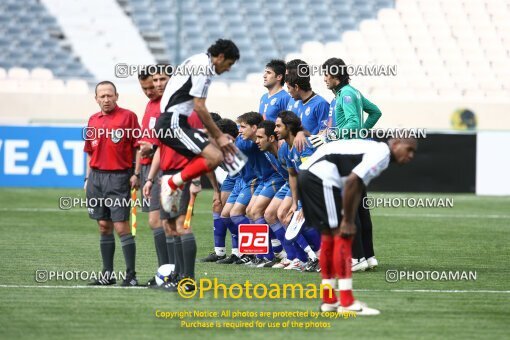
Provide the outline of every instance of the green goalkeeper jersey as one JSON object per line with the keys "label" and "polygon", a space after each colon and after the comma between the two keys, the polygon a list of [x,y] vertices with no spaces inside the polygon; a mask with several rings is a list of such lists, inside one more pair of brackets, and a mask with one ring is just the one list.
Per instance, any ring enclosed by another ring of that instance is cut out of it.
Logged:
{"label": "green goalkeeper jersey", "polygon": [[[336,97],[335,116],[336,126],[342,138],[349,138],[349,132],[353,132],[362,129],[371,129],[377,122],[382,114],[378,107],[367,99],[355,88],[348,84],[342,87],[337,93]],[[368,115],[367,119],[363,123],[363,112],[366,112]]]}

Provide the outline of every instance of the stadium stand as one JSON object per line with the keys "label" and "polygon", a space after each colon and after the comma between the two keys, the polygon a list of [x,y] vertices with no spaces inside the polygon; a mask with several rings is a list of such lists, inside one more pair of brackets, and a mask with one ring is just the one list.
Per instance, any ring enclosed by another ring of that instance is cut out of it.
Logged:
{"label": "stadium stand", "polygon": [[[118,0],[137,26],[158,61],[173,62],[202,51],[211,42],[221,37],[231,37],[242,51],[240,63],[224,78],[229,79],[244,79],[247,73],[259,72],[270,58],[298,51],[301,44],[306,41],[313,40],[324,42],[339,40],[343,31],[357,28],[361,19],[375,18],[378,9],[395,6],[393,0],[318,0],[313,1],[297,0],[269,0],[253,1],[231,0],[192,0],[188,1],[166,0]],[[181,41],[179,46],[176,38],[179,25],[178,12],[179,2],[181,11]]]}
{"label": "stadium stand", "polygon": [[[414,126],[448,129],[450,114],[461,107],[468,107],[479,116],[479,128],[499,129],[499,122],[508,122],[507,107],[510,100],[510,3],[506,0],[418,0],[414,1],[346,0],[305,1],[301,0],[263,0],[254,2],[235,0],[93,0],[85,2],[60,0],[4,0],[0,7],[0,28],[0,84],[0,92],[10,95],[0,102],[1,118],[53,119],[68,113],[65,103],[80,103],[73,119],[82,123],[96,107],[91,90],[85,91],[87,80],[112,79],[118,84],[122,102],[142,113],[145,103],[135,77],[131,77],[131,88],[122,87],[124,79],[113,77],[114,65],[119,62],[148,64],[157,61],[171,61],[176,60],[177,6],[180,2],[182,27],[179,49],[181,58],[205,50],[217,37],[231,37],[241,49],[241,60],[231,71],[212,82],[208,103],[211,109],[232,117],[255,107],[265,90],[262,84],[262,71],[267,60],[275,57],[300,58],[314,65],[321,65],[329,56],[341,57],[350,65],[397,65],[397,76],[353,76],[353,85],[379,104],[384,114],[381,127]],[[333,96],[326,88],[320,75],[312,77],[312,88],[329,100]],[[44,93],[69,94],[66,98],[45,97]],[[84,66],[91,71],[86,75],[76,71]],[[69,57],[77,66],[67,68]],[[27,101],[24,92],[37,97]],[[35,19],[27,23],[27,18],[33,15]],[[82,65],[72,54],[79,55]]]}
{"label": "stadium stand", "polygon": [[[396,9],[383,9],[378,12],[377,19],[362,20],[359,30],[348,30],[341,35],[341,42],[323,43],[316,42],[303,44],[300,53],[288,55],[287,59],[299,58],[313,62],[321,62],[332,56],[341,56],[350,64],[356,65],[365,64],[385,65],[396,64],[398,68],[397,77],[355,77],[354,83],[368,93],[382,97],[410,100],[426,98],[440,100],[446,100],[454,98],[483,100],[487,99],[508,101],[510,92],[510,23],[507,19],[510,15],[508,3],[500,0],[480,1],[469,0],[461,1],[434,0],[420,1],[396,1]],[[318,83],[322,80],[317,76],[313,82]]]}
{"label": "stadium stand", "polygon": [[[96,80],[111,79],[115,76],[115,64],[122,63],[134,65],[139,64],[149,64],[154,63],[154,59],[136,28],[122,10],[115,0],[98,0],[78,1],[56,0],[42,0],[42,2],[57,19],[74,50],[79,54],[83,62],[91,72]],[[136,82],[136,77],[129,79],[116,78],[117,82],[132,81]]]}
{"label": "stadium stand", "polygon": [[20,67],[9,74],[9,78],[20,76],[25,79],[29,78],[28,71],[21,71],[19,68],[29,69],[44,68],[51,70],[51,74],[45,71],[47,80],[53,79],[53,75],[58,78],[65,79],[73,78],[92,79],[92,75],[82,64],[79,57],[73,53],[69,43],[56,20],[38,0],[2,0],[0,4],[0,67],[5,70],[14,67]]}

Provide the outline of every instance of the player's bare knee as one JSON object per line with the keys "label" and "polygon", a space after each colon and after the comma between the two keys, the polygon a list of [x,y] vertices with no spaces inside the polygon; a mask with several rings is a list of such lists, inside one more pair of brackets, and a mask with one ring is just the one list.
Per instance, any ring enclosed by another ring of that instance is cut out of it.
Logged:
{"label": "player's bare knee", "polygon": [[162,223],[159,217],[159,211],[157,211],[157,215],[153,215],[152,212],[149,215],[149,226],[153,229],[159,228],[162,224]]}
{"label": "player's bare knee", "polygon": [[270,209],[272,210],[266,210],[264,213],[264,218],[268,224],[272,224],[276,223],[278,218],[276,210]]}

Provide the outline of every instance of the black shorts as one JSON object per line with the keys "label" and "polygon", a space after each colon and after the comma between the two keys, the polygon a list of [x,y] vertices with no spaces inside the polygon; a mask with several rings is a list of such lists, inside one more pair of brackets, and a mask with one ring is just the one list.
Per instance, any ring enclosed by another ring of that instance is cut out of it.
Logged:
{"label": "black shorts", "polygon": [[[186,215],[188,206],[190,199],[190,191],[189,193],[191,182],[189,182],[184,185],[184,189],[182,191],[181,198],[178,211],[174,213],[174,212],[170,213],[166,212],[162,207],[160,210],[160,219],[175,219],[179,216]],[[172,175],[177,173],[182,170],[170,170],[168,171],[163,171],[162,175]]]}
{"label": "black shorts", "polygon": [[170,147],[185,157],[192,158],[200,154],[205,147],[209,144],[208,135],[197,129],[191,128],[188,122],[188,117],[186,116],[171,112],[163,112],[156,122],[155,129],[158,133],[159,140],[164,144]]}
{"label": "black shorts", "polygon": [[[142,212],[149,212],[161,209],[160,200],[160,193],[161,187],[159,183],[159,180],[161,176],[161,171],[159,170],[154,178],[153,186],[151,187],[149,205],[147,205],[145,199],[141,200],[142,202]],[[146,165],[142,165],[141,170],[140,178],[141,182],[140,190],[141,192],[146,182],[151,168],[151,164]],[[140,197],[144,197],[142,192]]]}
{"label": "black shorts", "polygon": [[86,191],[88,213],[91,219],[100,220],[109,220],[116,222],[129,221],[130,213],[130,193],[131,189],[129,180],[131,175],[131,170],[121,171],[104,171],[91,169],[87,182]]}
{"label": "black shorts", "polygon": [[340,189],[329,185],[325,185],[321,179],[307,170],[301,170],[298,175],[298,187],[299,195],[303,208],[304,216],[307,224],[321,229],[331,229],[338,228],[342,219],[342,194]]}

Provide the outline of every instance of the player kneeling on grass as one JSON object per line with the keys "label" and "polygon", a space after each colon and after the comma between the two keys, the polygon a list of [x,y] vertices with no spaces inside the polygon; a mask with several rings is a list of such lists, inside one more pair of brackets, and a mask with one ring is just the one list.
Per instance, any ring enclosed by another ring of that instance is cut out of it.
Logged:
{"label": "player kneeling on grass", "polygon": [[386,143],[363,140],[346,140],[331,142],[321,147],[304,163],[300,167],[300,172],[298,176],[298,192],[303,205],[304,217],[315,226],[321,228],[322,236],[320,259],[322,282],[336,289],[336,278],[338,278],[338,287],[340,291],[340,303],[333,289],[324,289],[321,311],[355,312],[360,315],[377,315],[380,311],[368,307],[363,303],[354,299],[352,292],[352,275],[351,271],[352,251],[352,241],[356,231],[355,220],[362,192],[372,179],[376,177],[387,168],[390,160],[403,164],[411,161],[417,148],[417,141],[413,139],[391,139]]}

